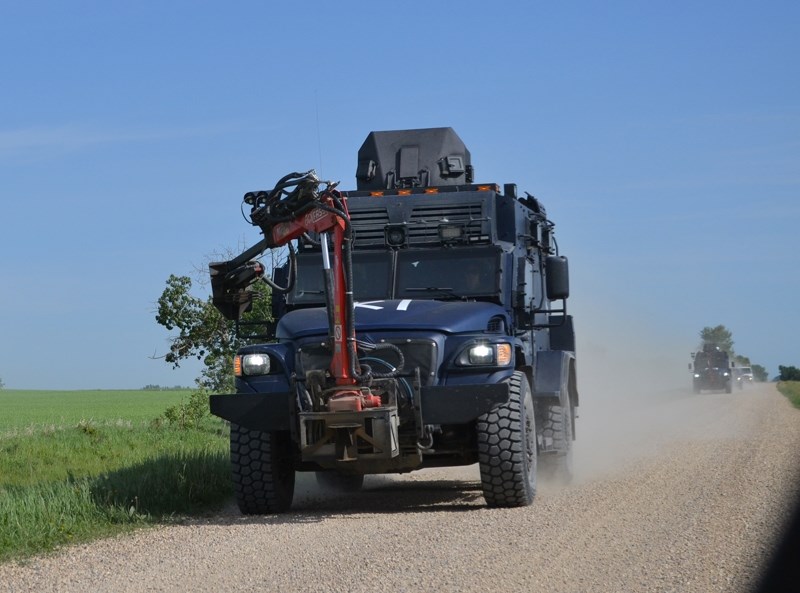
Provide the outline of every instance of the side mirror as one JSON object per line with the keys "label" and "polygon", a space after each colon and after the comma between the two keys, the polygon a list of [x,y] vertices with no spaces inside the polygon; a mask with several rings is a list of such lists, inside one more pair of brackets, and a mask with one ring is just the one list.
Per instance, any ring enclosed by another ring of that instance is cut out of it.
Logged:
{"label": "side mirror", "polygon": [[568,261],[566,257],[562,256],[548,255],[545,260],[546,274],[546,286],[547,298],[551,301],[569,298],[569,282]]}

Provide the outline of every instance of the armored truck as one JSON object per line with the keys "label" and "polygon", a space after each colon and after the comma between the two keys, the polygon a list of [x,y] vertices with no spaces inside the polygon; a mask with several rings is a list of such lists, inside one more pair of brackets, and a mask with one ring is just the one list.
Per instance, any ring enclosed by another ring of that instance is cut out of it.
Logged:
{"label": "armored truck", "polygon": [[[247,192],[243,202],[265,238],[236,258],[210,264],[214,305],[229,319],[239,320],[252,303],[251,283],[266,280],[272,287],[273,329],[239,350],[235,357],[236,393],[210,396],[211,413],[230,421],[230,457],[235,494],[240,511],[249,515],[282,512],[291,507],[296,472],[315,472],[319,483],[347,492],[360,489],[365,475],[409,472],[423,468],[477,464],[486,504],[497,508],[530,505],[536,492],[537,476],[569,481],[578,403],[574,324],[566,306],[569,293],[568,260],[560,252],[543,203],[531,194],[520,195],[515,184],[475,183],[470,152],[452,128],[370,132],[358,153],[355,191],[339,191],[334,183],[320,181],[313,172],[287,174],[271,191]],[[289,261],[268,278],[256,257],[278,246],[289,246]]]}
{"label": "armored truck", "polygon": [[713,391],[723,391],[727,393],[732,393],[732,373],[728,354],[716,345],[706,343],[701,350],[695,353],[693,357],[693,387],[694,393],[700,393],[704,390]]}

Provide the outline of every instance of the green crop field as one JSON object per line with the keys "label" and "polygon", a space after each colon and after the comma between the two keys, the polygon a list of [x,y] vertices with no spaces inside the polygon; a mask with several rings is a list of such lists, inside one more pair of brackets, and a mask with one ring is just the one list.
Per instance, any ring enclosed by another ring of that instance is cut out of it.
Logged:
{"label": "green crop field", "polygon": [[121,419],[133,423],[148,422],[163,413],[166,408],[178,403],[190,394],[191,390],[170,390],[158,391],[128,390],[53,391],[0,390],[0,434],[9,430],[48,425],[53,426],[73,425],[82,420],[89,420],[95,422],[107,422]]}
{"label": "green crop field", "polygon": [[230,495],[227,425],[208,414],[207,394],[199,391],[28,391],[0,390],[0,562],[20,558],[72,543],[174,520],[220,507]]}

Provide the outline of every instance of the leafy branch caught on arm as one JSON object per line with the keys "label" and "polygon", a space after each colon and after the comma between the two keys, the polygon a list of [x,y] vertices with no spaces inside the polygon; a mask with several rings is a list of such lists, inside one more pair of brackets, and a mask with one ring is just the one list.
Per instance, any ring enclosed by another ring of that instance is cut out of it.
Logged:
{"label": "leafy branch caught on arm", "polygon": [[[193,358],[203,361],[205,367],[197,380],[199,385],[215,393],[230,392],[234,389],[232,358],[240,344],[235,331],[235,323],[224,318],[212,303],[211,297],[203,299],[191,295],[192,283],[190,277],[170,275],[165,288],[158,300],[156,321],[170,331],[177,330],[177,335],[170,337],[170,350],[163,358],[177,369],[181,361]],[[255,294],[252,309],[243,316],[243,321],[271,321],[270,290],[266,284],[259,282],[251,286]]]}

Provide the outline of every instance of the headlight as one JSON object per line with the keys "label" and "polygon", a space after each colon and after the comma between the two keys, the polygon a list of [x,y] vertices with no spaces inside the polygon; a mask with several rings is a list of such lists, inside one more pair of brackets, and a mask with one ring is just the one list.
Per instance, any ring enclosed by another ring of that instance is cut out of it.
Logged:
{"label": "headlight", "polygon": [[507,343],[501,343],[497,344],[474,344],[463,351],[458,358],[456,363],[460,366],[507,366],[511,364],[512,359],[512,355],[511,345]]}
{"label": "headlight", "polygon": [[700,378],[700,374],[696,373],[694,374],[694,378]]}
{"label": "headlight", "polygon": [[271,366],[268,354],[257,353],[255,354],[236,355],[234,362],[234,371],[236,376],[240,376],[244,375],[249,376],[264,375],[269,374]]}
{"label": "headlight", "polygon": [[724,377],[728,377],[730,374],[728,372],[724,372],[723,375]]}
{"label": "headlight", "polygon": [[481,345],[472,346],[467,352],[468,363],[474,365],[486,365],[494,363],[494,349],[486,345]]}

